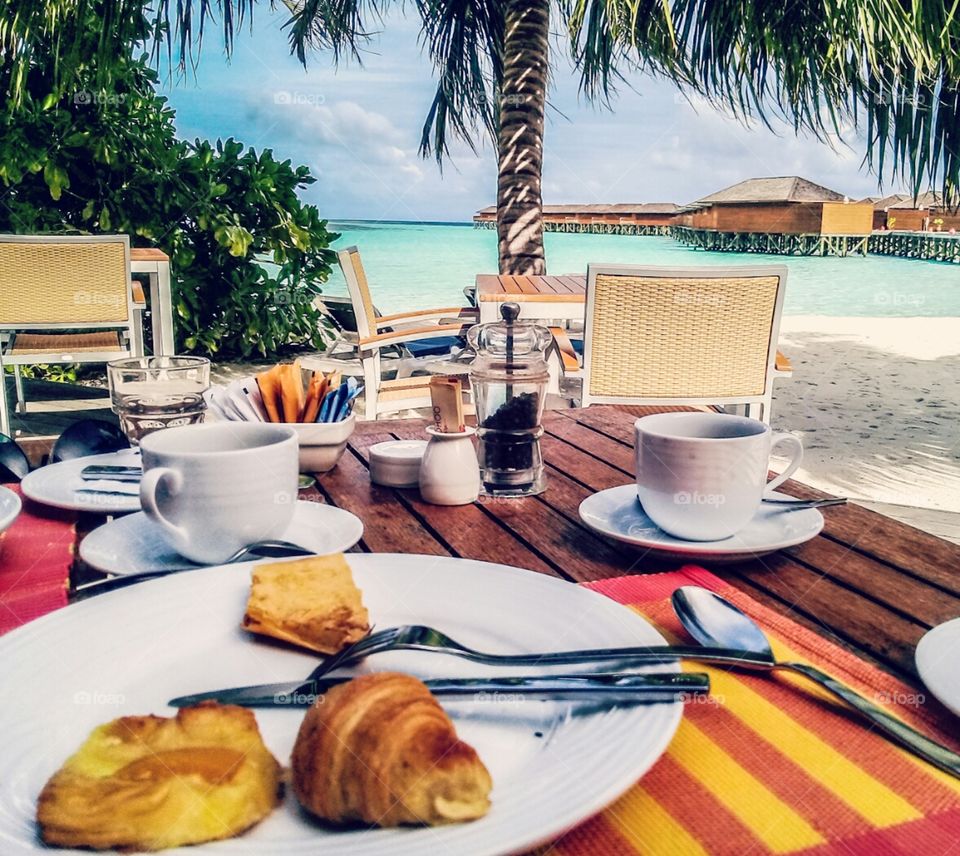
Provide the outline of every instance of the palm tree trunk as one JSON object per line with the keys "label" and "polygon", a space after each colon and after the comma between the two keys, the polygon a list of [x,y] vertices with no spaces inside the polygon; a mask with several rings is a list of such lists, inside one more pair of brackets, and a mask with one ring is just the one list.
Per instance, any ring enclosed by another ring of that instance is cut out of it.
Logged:
{"label": "palm tree trunk", "polygon": [[507,0],[505,13],[504,62],[500,109],[497,215],[500,274],[541,275],[546,273],[543,238],[541,182],[545,107],[548,72],[549,0]]}

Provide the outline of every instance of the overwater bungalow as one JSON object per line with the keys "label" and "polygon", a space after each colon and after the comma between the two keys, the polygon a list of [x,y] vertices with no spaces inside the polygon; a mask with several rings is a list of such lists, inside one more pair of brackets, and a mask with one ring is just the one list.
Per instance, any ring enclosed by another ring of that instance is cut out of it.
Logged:
{"label": "overwater bungalow", "polygon": [[929,191],[916,197],[905,195],[898,201],[888,207],[885,225],[887,229],[899,231],[948,231],[952,229],[960,230],[960,211],[952,210],[944,204],[940,193]]}
{"label": "overwater bungalow", "polygon": [[688,207],[689,223],[685,223],[693,228],[725,232],[819,235],[867,235],[873,229],[873,204],[853,202],[840,193],[798,176],[749,179],[704,197]]}

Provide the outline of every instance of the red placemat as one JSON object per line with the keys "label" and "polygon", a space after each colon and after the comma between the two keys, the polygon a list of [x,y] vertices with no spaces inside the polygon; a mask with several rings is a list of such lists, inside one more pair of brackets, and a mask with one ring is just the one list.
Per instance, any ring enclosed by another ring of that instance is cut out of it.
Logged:
{"label": "red placemat", "polygon": [[[684,718],[668,750],[642,780],[606,810],[541,851],[553,854],[757,854],[927,854],[931,856],[960,852],[960,781],[898,748],[805,679],[732,671],[690,663],[684,669],[710,672],[712,696],[686,706]],[[704,569],[689,565],[678,572],[617,578],[588,584],[590,588],[632,608],[651,620],[670,641],[690,643],[670,605],[670,594],[681,585],[699,585],[719,592],[762,625],[780,658],[811,662],[942,742],[957,750],[958,721],[938,706],[924,704],[923,694],[758,602]]]}
{"label": "red placemat", "polygon": [[[49,508],[24,500],[24,507],[17,519],[0,537],[0,635],[66,604],[70,569],[74,559],[75,527],[76,516],[72,512]],[[22,496],[18,485],[7,485],[10,489]]]}

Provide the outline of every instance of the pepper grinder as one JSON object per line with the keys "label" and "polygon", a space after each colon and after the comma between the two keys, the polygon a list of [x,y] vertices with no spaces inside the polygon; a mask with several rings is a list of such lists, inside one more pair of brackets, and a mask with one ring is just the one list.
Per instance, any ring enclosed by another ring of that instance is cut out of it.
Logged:
{"label": "pepper grinder", "polygon": [[501,305],[501,321],[472,327],[468,334],[468,342],[477,355],[470,370],[477,416],[482,493],[490,496],[515,497],[538,494],[547,488],[539,439],[543,432],[541,421],[549,375],[545,354],[552,338],[546,327],[519,320],[520,308],[515,302]]}

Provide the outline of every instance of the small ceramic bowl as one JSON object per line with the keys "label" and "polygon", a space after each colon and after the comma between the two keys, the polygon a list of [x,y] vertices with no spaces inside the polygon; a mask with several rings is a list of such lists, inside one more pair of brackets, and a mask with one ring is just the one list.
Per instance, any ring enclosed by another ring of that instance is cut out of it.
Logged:
{"label": "small ceramic bowl", "polygon": [[283,423],[296,430],[299,442],[299,468],[301,473],[309,474],[326,472],[334,468],[345,450],[348,440],[355,428],[356,418],[352,412],[346,419],[336,423]]}

